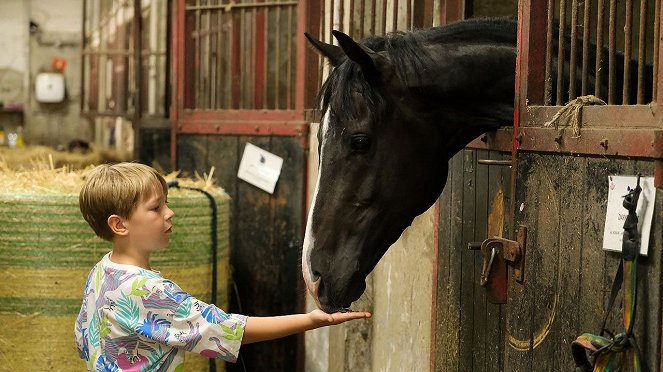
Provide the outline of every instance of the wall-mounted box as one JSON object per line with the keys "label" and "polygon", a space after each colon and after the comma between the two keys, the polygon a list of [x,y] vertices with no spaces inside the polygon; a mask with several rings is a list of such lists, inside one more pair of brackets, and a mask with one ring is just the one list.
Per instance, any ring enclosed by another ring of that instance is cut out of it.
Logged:
{"label": "wall-mounted box", "polygon": [[38,102],[45,103],[54,103],[63,102],[65,95],[65,88],[64,75],[60,73],[39,73],[36,78],[35,85],[35,97]]}

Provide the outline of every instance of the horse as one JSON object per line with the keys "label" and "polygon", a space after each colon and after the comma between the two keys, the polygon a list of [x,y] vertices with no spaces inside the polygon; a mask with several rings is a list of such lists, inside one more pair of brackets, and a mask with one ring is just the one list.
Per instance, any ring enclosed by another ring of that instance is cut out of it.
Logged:
{"label": "horse", "polygon": [[479,135],[513,123],[517,42],[517,20],[508,18],[492,19],[469,19],[444,26],[369,37],[358,42],[340,31],[331,32],[340,46],[324,43],[306,34],[307,39],[332,65],[333,69],[322,86],[318,96],[322,119],[318,135],[319,151],[319,172],[307,220],[302,252],[302,274],[308,290],[319,308],[330,313],[348,308],[365,290],[365,279],[388,249],[417,216],[424,212],[437,200],[446,183],[449,159]]}

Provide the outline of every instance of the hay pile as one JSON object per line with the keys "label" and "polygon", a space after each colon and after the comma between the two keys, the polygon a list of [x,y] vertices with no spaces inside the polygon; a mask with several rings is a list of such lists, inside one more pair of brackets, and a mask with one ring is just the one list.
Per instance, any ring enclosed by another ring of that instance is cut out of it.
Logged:
{"label": "hay pile", "polygon": [[82,169],[92,164],[114,163],[133,160],[129,153],[120,153],[114,150],[104,149],[93,147],[87,152],[75,151],[71,152],[65,151],[59,151],[50,147],[42,146],[27,146],[19,148],[0,147],[0,161],[5,163],[6,168],[17,171],[22,170],[36,170],[44,168],[59,168],[66,167],[70,169]]}
{"label": "hay pile", "polygon": [[[84,363],[78,359],[73,336],[74,321],[80,307],[85,279],[90,269],[110,248],[110,244],[97,238],[79,213],[78,194],[92,163],[60,166],[60,161],[46,155],[46,159],[34,157],[22,160],[20,168],[0,156],[0,274],[5,278],[0,286],[0,323],[13,325],[0,330],[0,370],[24,371],[31,370],[85,370]],[[183,189],[170,189],[169,194],[169,206],[176,212],[170,248],[152,255],[152,267],[193,295],[208,302],[211,295],[211,210],[208,199],[201,193]],[[209,174],[193,179],[178,179],[179,185],[205,189],[214,196],[218,212],[216,228],[218,244],[217,306],[227,309],[230,277],[229,252],[229,196],[213,183],[213,168]],[[207,371],[207,359],[187,352],[186,371]],[[217,371],[224,371],[223,362],[217,364]],[[165,177],[172,181],[176,174],[170,174]]]}

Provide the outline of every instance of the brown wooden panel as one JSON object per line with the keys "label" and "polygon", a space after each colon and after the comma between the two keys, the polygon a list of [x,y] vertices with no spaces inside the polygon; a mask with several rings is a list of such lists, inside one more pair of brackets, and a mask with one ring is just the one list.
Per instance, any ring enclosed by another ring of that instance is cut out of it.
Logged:
{"label": "brown wooden panel", "polygon": [[459,334],[460,312],[460,274],[462,270],[461,261],[462,237],[460,229],[462,222],[463,158],[463,154],[459,153],[449,161],[449,174],[447,182],[440,199],[440,219],[439,232],[437,298],[436,313],[436,370],[443,371],[459,371]]}
{"label": "brown wooden panel", "polygon": [[[580,334],[586,332],[598,333],[615,271],[619,261],[619,255],[602,251],[602,244],[608,183],[607,179],[610,174],[653,174],[653,162],[616,159],[594,158],[528,153],[521,153],[519,158],[518,179],[515,204],[515,223],[528,226],[528,233],[525,282],[524,286],[510,282],[507,319],[508,345],[505,351],[505,370],[570,370],[574,368],[570,352],[570,343]],[[645,354],[651,369],[658,365],[660,358],[660,317],[650,316],[661,312],[660,281],[661,275],[660,252],[650,249],[652,253],[640,267],[638,310],[635,333],[640,343],[646,343],[649,352]],[[611,316],[612,329],[620,331],[621,311],[616,305]],[[660,226],[655,233],[660,235]]]}
{"label": "brown wooden panel", "polygon": [[477,219],[475,214],[476,178],[476,151],[466,149],[461,152],[463,156],[463,182],[461,240],[461,244],[452,248],[460,251],[461,261],[460,312],[460,337],[459,355],[461,370],[472,370],[474,359],[474,345],[473,341],[475,324],[474,303],[479,298],[476,289],[476,280],[479,274],[476,269],[477,265],[481,265],[481,258],[477,256],[477,252],[468,250],[467,243],[474,240],[474,225]]}
{"label": "brown wooden panel", "polygon": [[[468,242],[485,240],[489,235],[502,235],[504,206],[498,208],[497,204],[504,205],[506,183],[509,179],[509,168],[483,165],[476,162],[480,159],[504,159],[506,155],[501,153],[466,149],[451,159],[447,185],[440,198],[440,203],[437,292],[436,298],[435,371],[503,371],[504,330],[502,306],[487,303],[485,288],[478,284],[483,263],[481,254],[467,249]],[[497,217],[489,222],[489,212],[494,212]],[[499,193],[499,204],[495,201]]]}
{"label": "brown wooden panel", "polygon": [[[482,255],[477,251],[469,251],[474,257],[474,274],[471,282],[473,286],[474,298],[473,319],[473,340],[472,344],[473,354],[473,371],[478,372],[483,372],[487,370],[486,355],[487,351],[486,347],[489,342],[489,337],[487,325],[487,311],[488,302],[485,293],[485,288],[480,285],[479,279],[483,264]],[[477,164],[478,159],[487,159],[489,156],[488,151],[482,150],[464,150],[474,152],[473,162],[474,164],[474,212],[473,235],[467,237],[474,241],[482,241],[488,237],[487,229],[488,221],[488,210],[489,166],[484,164]]]}
{"label": "brown wooden panel", "polygon": [[[303,304],[300,271],[300,256],[303,214],[304,154],[299,137],[263,136],[179,135],[177,139],[177,168],[190,174],[210,173],[210,167],[215,166],[214,179],[232,196],[230,258],[235,288],[230,298],[230,311],[255,316],[269,316],[303,312]],[[300,352],[297,335],[279,340],[242,346],[239,363],[226,365],[228,371],[245,371],[243,366],[252,371],[293,371],[297,369]],[[273,196],[237,178],[237,169],[247,141],[283,158],[284,162],[281,175]]]}
{"label": "brown wooden panel", "polygon": [[[488,175],[487,184],[488,189],[486,197],[488,202],[487,226],[486,227],[487,233],[485,238],[496,236],[503,236],[505,227],[505,213],[506,209],[509,204],[507,200],[510,177],[510,167],[498,166],[488,166],[486,171]],[[485,313],[485,354],[486,371],[504,371],[503,357],[505,340],[504,314],[503,305],[493,304],[486,302]],[[493,151],[485,153],[487,156],[478,158],[481,159],[504,160],[509,158],[508,154]],[[479,170],[480,175],[483,170]]]}

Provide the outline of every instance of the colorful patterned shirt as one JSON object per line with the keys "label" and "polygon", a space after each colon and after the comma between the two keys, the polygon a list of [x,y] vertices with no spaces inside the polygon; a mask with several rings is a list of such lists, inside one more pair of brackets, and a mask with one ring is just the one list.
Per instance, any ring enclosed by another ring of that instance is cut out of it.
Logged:
{"label": "colorful patterned shirt", "polygon": [[89,371],[153,371],[178,372],[183,370],[184,352],[189,351],[211,358],[218,358],[233,362],[237,359],[246,322],[246,315],[227,314],[215,306],[196,299],[156,272],[129,265],[118,264],[111,261],[109,252],[91,271],[85,285],[83,303],[75,325],[76,343],[80,357],[86,360]]}

